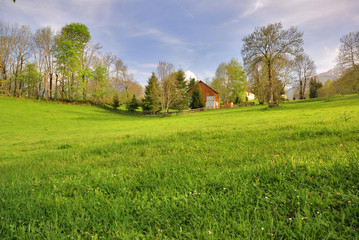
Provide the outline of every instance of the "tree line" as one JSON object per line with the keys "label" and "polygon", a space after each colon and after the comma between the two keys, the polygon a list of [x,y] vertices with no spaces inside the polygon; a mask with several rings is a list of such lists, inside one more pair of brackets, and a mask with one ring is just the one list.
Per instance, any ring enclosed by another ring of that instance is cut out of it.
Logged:
{"label": "tree line", "polygon": [[[190,97],[186,92],[197,83],[195,79],[185,80],[186,77],[182,69],[176,70],[173,64],[163,61],[159,62],[157,69],[150,77],[144,93],[143,87],[136,82],[124,63],[120,58],[110,53],[103,53],[101,45],[92,41],[90,32],[86,25],[79,23],[73,23],[66,25],[57,33],[50,27],[45,27],[32,32],[29,26],[12,25],[0,22],[0,94],[68,101],[90,101],[97,104],[111,104],[116,108],[121,104],[127,103],[127,108],[131,111],[141,106],[143,110],[150,113],[167,112],[172,108],[179,111],[189,108],[198,108],[204,106],[199,86]],[[323,86],[316,78],[316,67],[314,62],[303,48],[303,33],[296,27],[284,29],[282,23],[276,23],[254,28],[254,32],[244,37],[241,52],[243,60],[243,65],[234,57],[228,62],[220,63],[212,80],[207,82],[210,86],[219,92],[222,104],[230,102],[239,103],[245,101],[245,94],[248,90],[254,93],[260,104],[268,103],[268,106],[277,106],[283,98],[287,86],[294,86],[298,89],[299,99],[305,99],[309,92],[309,97],[353,93],[359,93],[358,75],[359,55],[359,32],[347,34],[340,39],[341,45],[337,59],[337,71],[342,77],[332,83],[328,82]]]}
{"label": "tree line", "polygon": [[120,58],[110,53],[103,53],[101,45],[92,41],[89,30],[86,25],[79,23],[72,23],[65,26],[57,33],[50,27],[44,27],[32,32],[29,26],[22,26],[0,22],[0,94],[4,94],[19,97],[29,97],[69,101],[90,101],[96,103],[107,103],[112,101],[114,95],[118,95],[120,102],[127,102],[134,94],[140,97],[143,91],[142,86],[137,83],[128,71],[127,67]]}
{"label": "tree line", "polygon": [[328,81],[324,86],[317,79],[316,67],[314,61],[305,52],[303,48],[303,32],[300,32],[297,27],[291,27],[288,29],[284,29],[282,23],[268,24],[270,25],[255,28],[253,33],[243,38],[242,54],[244,65],[251,91],[255,94],[260,104],[267,102],[269,106],[277,106],[284,95],[286,86],[296,87],[300,99],[304,99],[308,94],[310,98],[340,94],[359,93],[359,32],[352,32],[347,34],[340,39],[340,46],[339,53],[336,59],[336,71],[340,78],[333,82]]}
{"label": "tree line", "polygon": [[323,86],[319,89],[318,94],[320,97],[324,97],[337,95],[350,94],[354,94],[359,93],[359,31],[355,32],[351,32],[347,34],[340,38],[340,45],[338,55],[336,59],[336,65],[335,70],[339,78],[332,82],[328,80]]}
{"label": "tree line", "polygon": [[[187,93],[188,89],[192,88],[196,83],[195,79],[191,79],[187,83],[185,74],[182,69],[176,70],[172,64],[164,61],[160,61],[157,68],[157,73],[153,72],[151,76],[145,89],[145,95],[142,101],[141,105],[144,112],[153,113],[153,114],[160,111],[163,113],[167,113],[170,109],[174,109],[178,111],[182,111],[189,108],[189,104],[193,102],[193,98],[191,101],[189,94]],[[202,106],[195,106],[198,107],[204,107]]]}

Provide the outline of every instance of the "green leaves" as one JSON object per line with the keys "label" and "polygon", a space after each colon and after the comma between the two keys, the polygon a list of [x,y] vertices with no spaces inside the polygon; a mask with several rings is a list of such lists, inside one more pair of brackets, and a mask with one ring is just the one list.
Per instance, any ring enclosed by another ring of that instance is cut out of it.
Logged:
{"label": "green leaves", "polygon": [[211,86],[219,92],[222,101],[227,102],[239,100],[240,101],[244,101],[246,88],[246,81],[247,81],[245,73],[243,70],[241,65],[236,58],[232,58],[229,63],[221,63],[218,67],[216,71],[215,76],[212,81]]}
{"label": "green leaves", "polygon": [[191,97],[191,101],[190,106],[192,109],[203,108],[204,106],[204,98],[202,94],[201,87],[200,89],[199,83],[196,83],[196,84],[192,92]]}

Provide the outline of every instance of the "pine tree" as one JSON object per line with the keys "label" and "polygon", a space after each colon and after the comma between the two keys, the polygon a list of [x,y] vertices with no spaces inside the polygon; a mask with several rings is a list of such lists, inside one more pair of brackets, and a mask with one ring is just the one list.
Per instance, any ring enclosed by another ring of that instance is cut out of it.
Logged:
{"label": "pine tree", "polygon": [[120,104],[117,92],[116,92],[115,96],[114,94],[113,102],[112,106],[115,111],[120,105]]}
{"label": "pine tree", "polygon": [[195,78],[191,78],[188,84],[187,88],[190,89],[196,84],[196,82]]}
{"label": "pine tree", "polygon": [[322,87],[323,85],[322,83],[318,81],[314,78],[311,78],[310,81],[309,86],[310,84],[310,90],[309,97],[312,98],[317,98],[318,96],[318,89]]}
{"label": "pine tree", "polygon": [[176,109],[179,111],[181,111],[187,108],[188,108],[188,102],[187,85],[185,79],[185,74],[182,69],[181,69],[177,71],[176,76],[176,98],[173,105],[174,109]]}
{"label": "pine tree", "polygon": [[143,111],[154,114],[160,110],[160,88],[159,84],[158,79],[155,74],[156,73],[152,73],[152,76],[149,78],[148,83],[145,90],[145,96],[142,102],[142,107]]}
{"label": "pine tree", "polygon": [[193,109],[199,108],[203,108],[204,106],[204,100],[200,87],[198,83],[196,83],[194,88],[192,92],[190,107]]}
{"label": "pine tree", "polygon": [[134,94],[130,102],[127,103],[126,108],[127,110],[133,112],[137,110],[140,105],[138,102],[136,97],[135,94]]}

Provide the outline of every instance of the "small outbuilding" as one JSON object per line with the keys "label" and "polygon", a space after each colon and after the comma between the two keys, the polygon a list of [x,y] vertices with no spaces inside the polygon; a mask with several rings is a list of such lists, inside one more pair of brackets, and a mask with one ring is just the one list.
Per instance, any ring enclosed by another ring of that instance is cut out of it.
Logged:
{"label": "small outbuilding", "polygon": [[[198,82],[201,91],[204,98],[204,104],[206,108],[217,109],[220,107],[219,97],[219,93],[203,82],[201,81]],[[187,92],[190,96],[194,88],[194,86],[188,90]]]}

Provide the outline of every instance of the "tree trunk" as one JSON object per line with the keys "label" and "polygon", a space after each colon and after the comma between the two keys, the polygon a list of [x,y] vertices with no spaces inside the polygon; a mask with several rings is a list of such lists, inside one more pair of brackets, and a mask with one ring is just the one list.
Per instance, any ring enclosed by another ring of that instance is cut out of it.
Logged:
{"label": "tree trunk", "polygon": [[300,99],[304,99],[304,98],[303,94],[304,96],[303,91],[303,82],[301,79],[299,82],[300,86],[299,89],[300,87],[299,92],[300,90],[299,95],[300,95]]}
{"label": "tree trunk", "polygon": [[50,97],[51,100],[52,98],[52,80],[53,74],[51,73],[49,73],[49,80],[50,82],[49,83],[50,87],[49,85],[50,89],[50,93],[49,91]]}
{"label": "tree trunk", "polygon": [[273,106],[274,100],[273,86],[271,72],[271,63],[269,62],[267,66],[268,66],[268,76],[269,84],[270,98],[268,103],[270,104],[267,104],[271,107]]}
{"label": "tree trunk", "polygon": [[303,99],[306,99],[306,94],[305,94],[307,82],[307,77],[304,77],[303,92]]}
{"label": "tree trunk", "polygon": [[55,99],[59,98],[58,97],[58,74],[56,74],[55,85]]}
{"label": "tree trunk", "polygon": [[86,93],[87,81],[85,76],[83,76],[83,99],[85,102],[86,98],[87,92]]}

